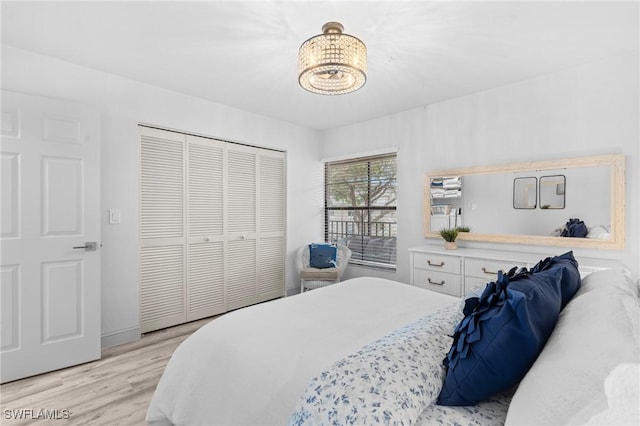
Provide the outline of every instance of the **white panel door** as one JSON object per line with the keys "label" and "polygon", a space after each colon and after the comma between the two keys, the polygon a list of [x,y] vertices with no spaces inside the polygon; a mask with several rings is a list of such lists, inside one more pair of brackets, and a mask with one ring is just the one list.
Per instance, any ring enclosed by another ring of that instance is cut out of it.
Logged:
{"label": "white panel door", "polygon": [[[93,360],[100,358],[100,256],[99,252],[100,214],[99,122],[97,113],[84,106],[61,101],[2,91],[2,193],[0,301],[1,312],[0,381],[5,382]],[[94,247],[85,248],[90,241]]]}

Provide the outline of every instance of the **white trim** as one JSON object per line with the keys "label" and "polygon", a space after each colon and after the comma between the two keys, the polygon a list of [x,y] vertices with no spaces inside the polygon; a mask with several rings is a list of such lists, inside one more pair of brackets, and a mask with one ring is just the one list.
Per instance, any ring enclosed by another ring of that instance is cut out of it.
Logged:
{"label": "white trim", "polygon": [[398,147],[392,147],[388,148],[384,148],[376,150],[364,152],[348,154],[345,154],[333,157],[325,158],[319,160],[324,163],[329,162],[348,160],[381,155],[390,154],[397,154],[398,150]]}
{"label": "white trim", "polygon": [[115,346],[139,340],[141,338],[140,327],[132,327],[124,329],[106,333],[101,335],[101,348],[104,349]]}
{"label": "white trim", "polygon": [[269,147],[251,144],[244,142],[202,134],[199,133],[189,132],[183,130],[167,127],[151,124],[143,122],[139,122],[137,126],[171,132],[183,135],[192,136],[224,142],[256,148],[268,150],[278,152],[286,152],[286,150]]}

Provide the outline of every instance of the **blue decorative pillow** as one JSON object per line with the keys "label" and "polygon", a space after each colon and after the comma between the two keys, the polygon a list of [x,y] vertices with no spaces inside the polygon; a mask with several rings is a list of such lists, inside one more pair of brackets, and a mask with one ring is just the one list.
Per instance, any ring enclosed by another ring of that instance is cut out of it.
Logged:
{"label": "blue decorative pillow", "polygon": [[561,308],[562,310],[566,305],[575,295],[581,285],[581,279],[578,267],[578,263],[575,259],[572,250],[561,255],[544,259],[534,266],[529,272],[533,273],[550,274],[556,277],[560,280],[562,301]]}
{"label": "blue decorative pillow", "polygon": [[561,310],[580,285],[580,278],[577,272],[577,263],[570,251],[564,255],[545,259],[529,271],[524,269],[519,272],[514,268],[505,275],[501,270],[496,281],[488,284],[477,303],[456,327],[452,346],[444,361],[447,371],[444,383],[438,399],[439,405],[473,405],[515,385],[522,379],[539,354],[554,328]]}
{"label": "blue decorative pillow", "polygon": [[575,237],[582,238],[586,237],[589,231],[585,223],[581,220],[577,218],[571,218],[565,225],[561,233],[561,237]]}
{"label": "blue decorative pillow", "polygon": [[310,256],[310,267],[323,269],[328,268],[336,267],[337,254],[337,250],[336,246],[328,244],[309,244]]}

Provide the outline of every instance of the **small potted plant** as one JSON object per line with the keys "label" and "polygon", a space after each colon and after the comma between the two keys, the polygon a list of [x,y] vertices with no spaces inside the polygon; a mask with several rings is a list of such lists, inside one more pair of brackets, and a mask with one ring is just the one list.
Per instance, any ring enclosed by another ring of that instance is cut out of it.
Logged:
{"label": "small potted plant", "polygon": [[448,229],[442,229],[440,232],[441,237],[445,240],[445,248],[448,249],[455,249],[457,248],[457,244],[455,242],[459,232],[458,228],[450,228]]}

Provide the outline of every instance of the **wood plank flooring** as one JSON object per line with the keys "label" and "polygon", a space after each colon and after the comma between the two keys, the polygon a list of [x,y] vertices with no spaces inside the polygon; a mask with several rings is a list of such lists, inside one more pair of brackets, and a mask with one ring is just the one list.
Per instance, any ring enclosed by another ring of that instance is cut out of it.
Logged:
{"label": "wood plank flooring", "polygon": [[[164,369],[170,357],[179,344],[195,331],[212,320],[212,317],[147,334],[137,341],[103,350],[102,359],[92,362],[0,385],[0,425],[28,425],[32,424],[61,425],[146,425],[144,418],[153,393]],[[4,410],[32,410],[35,416],[39,410],[57,410],[59,420],[48,420],[14,419]],[[66,415],[64,410],[68,410],[68,419],[62,419]]]}

